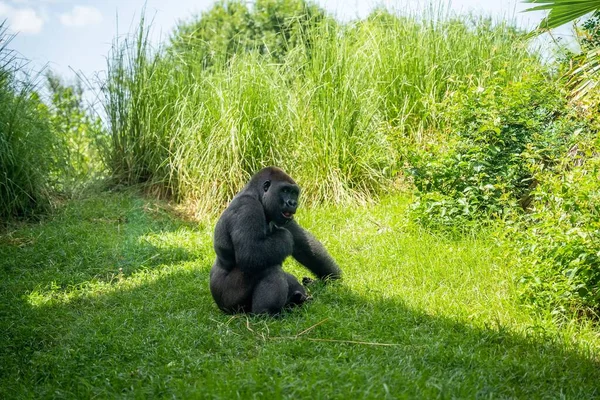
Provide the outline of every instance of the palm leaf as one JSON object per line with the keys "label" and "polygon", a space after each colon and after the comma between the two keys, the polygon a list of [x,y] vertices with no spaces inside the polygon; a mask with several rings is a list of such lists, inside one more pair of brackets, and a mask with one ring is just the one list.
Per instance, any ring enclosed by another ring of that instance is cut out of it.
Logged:
{"label": "palm leaf", "polygon": [[600,8],[600,0],[524,0],[523,3],[540,4],[540,5],[525,10],[524,12],[545,10],[549,10],[549,14],[541,21],[536,30],[539,33],[558,27],[596,10]]}
{"label": "palm leaf", "polygon": [[[600,9],[600,0],[524,0],[523,3],[536,4],[540,5],[524,10],[525,12],[532,11],[549,10],[548,14],[541,22],[535,30],[528,35],[531,36],[561,26],[587,14]],[[587,96],[594,88],[598,86],[600,74],[600,49],[595,49],[580,56],[580,63],[572,70],[567,74],[569,78],[569,84],[573,98],[578,99]]]}
{"label": "palm leaf", "polygon": [[571,94],[575,100],[585,97],[590,91],[598,85],[598,76],[600,73],[600,48],[589,51],[589,52],[581,56],[581,63],[568,73],[569,78],[569,86],[571,86],[572,90]]}

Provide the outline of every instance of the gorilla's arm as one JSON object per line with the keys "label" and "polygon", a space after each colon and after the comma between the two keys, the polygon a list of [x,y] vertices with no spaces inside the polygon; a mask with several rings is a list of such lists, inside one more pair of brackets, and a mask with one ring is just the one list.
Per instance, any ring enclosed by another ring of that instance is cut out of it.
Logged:
{"label": "gorilla's arm", "polygon": [[321,243],[311,234],[294,221],[290,221],[285,227],[292,234],[294,242],[294,247],[292,255],[296,260],[315,274],[319,279],[337,279],[341,278],[341,272],[340,268]]}
{"label": "gorilla's arm", "polygon": [[229,227],[229,231],[235,254],[235,263],[242,271],[253,273],[259,272],[270,267],[282,264],[286,257],[292,254],[293,246],[293,238],[289,231],[279,228],[274,229],[270,232],[267,231],[267,225],[262,205],[254,199],[248,198],[240,198],[232,211]]}

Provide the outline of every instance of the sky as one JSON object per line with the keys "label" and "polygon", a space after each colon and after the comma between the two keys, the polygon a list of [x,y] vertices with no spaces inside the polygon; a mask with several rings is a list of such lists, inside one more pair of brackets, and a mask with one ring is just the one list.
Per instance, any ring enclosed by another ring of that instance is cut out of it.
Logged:
{"label": "sky", "polygon": [[[145,4],[146,17],[152,21],[152,41],[157,43],[167,37],[179,21],[185,21],[210,8],[215,0],[17,0],[0,0],[0,22],[4,20],[9,32],[17,34],[8,46],[25,59],[30,60],[29,65],[35,72],[47,67],[70,80],[77,72],[91,79],[100,71],[106,70],[106,59],[114,39],[130,32],[136,27]],[[514,0],[456,0],[446,3],[452,12],[484,14],[496,18],[509,18],[522,27],[534,28],[546,14],[542,12],[520,13],[529,6]],[[318,4],[342,20],[364,17],[374,6],[381,5],[404,12],[417,9],[430,2],[426,0],[389,0],[371,1],[316,0]]]}

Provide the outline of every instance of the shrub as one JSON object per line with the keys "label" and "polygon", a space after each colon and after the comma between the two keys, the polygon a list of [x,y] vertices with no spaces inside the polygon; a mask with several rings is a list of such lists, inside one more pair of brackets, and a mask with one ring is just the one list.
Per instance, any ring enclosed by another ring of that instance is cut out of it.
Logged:
{"label": "shrub", "polygon": [[303,39],[303,34],[326,18],[325,12],[315,4],[300,0],[256,0],[250,8],[245,2],[238,0],[218,1],[211,9],[190,21],[178,25],[170,40],[170,48],[182,57],[192,56],[193,60],[204,68],[226,64],[236,54],[255,52],[281,62],[289,50],[297,46]]}
{"label": "shrub", "polygon": [[485,219],[503,218],[519,209],[526,209],[531,201],[530,194],[537,184],[533,171],[551,167],[565,150],[570,137],[577,128],[577,123],[569,114],[564,94],[558,82],[537,72],[523,74],[522,80],[504,84],[503,71],[498,71],[499,79],[490,81],[486,87],[472,85],[466,90],[458,90],[448,96],[444,104],[447,108],[444,118],[445,140],[438,138],[439,143],[429,149],[418,149],[410,155],[412,176],[420,195],[413,211],[416,219],[430,227],[454,227]]}
{"label": "shrub", "polygon": [[76,80],[72,85],[65,84],[60,77],[49,71],[46,75],[48,89],[50,93],[49,110],[49,119],[55,143],[53,154],[54,167],[51,171],[50,182],[53,190],[66,194],[72,194],[94,179],[102,176],[105,169],[105,164],[103,158],[106,148],[107,135],[98,117],[93,117],[91,112],[84,105],[83,89],[80,80]]}
{"label": "shrub", "polygon": [[556,168],[536,172],[536,178],[540,183],[533,192],[532,212],[524,217],[512,231],[517,239],[513,242],[521,257],[519,262],[526,267],[521,280],[521,294],[524,300],[538,307],[552,310],[559,315],[580,313],[600,317],[600,158],[598,152],[600,141],[597,130],[586,127],[573,136],[568,151],[564,152]]}

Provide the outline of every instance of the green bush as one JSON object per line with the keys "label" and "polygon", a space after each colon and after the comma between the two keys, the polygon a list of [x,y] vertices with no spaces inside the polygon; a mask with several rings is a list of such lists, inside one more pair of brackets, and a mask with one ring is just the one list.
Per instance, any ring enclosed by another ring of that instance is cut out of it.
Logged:
{"label": "green bush", "polygon": [[36,84],[40,74],[34,75],[23,68],[24,60],[18,59],[8,47],[11,37],[0,23],[0,221],[18,217],[30,217],[46,211],[53,195],[71,194],[94,177],[100,175],[104,169],[99,146],[107,137],[99,119],[93,118],[83,104],[83,90],[79,83],[71,86],[63,84],[57,76],[49,72],[47,76],[50,97],[47,106],[38,95]]}
{"label": "green bush", "polygon": [[[112,139],[111,168],[114,176],[128,184],[145,183],[156,193],[172,196],[177,200],[200,200],[200,209],[215,209],[225,203],[261,166],[273,164],[283,167],[302,183],[308,201],[341,201],[376,193],[389,187],[394,160],[392,147],[377,116],[378,102],[368,85],[370,63],[358,69],[358,60],[347,62],[353,47],[340,41],[338,26],[325,26],[313,39],[321,49],[308,56],[304,48],[297,48],[289,59],[302,64],[304,75],[291,74],[297,64],[275,64],[257,53],[241,54],[229,61],[227,67],[220,70],[206,70],[198,67],[191,72],[167,54],[152,55],[143,37],[115,48],[109,68],[109,82],[106,86],[105,101]],[[335,51],[340,57],[327,57],[327,53]]]}
{"label": "green bush", "polygon": [[445,102],[444,133],[436,138],[437,144],[428,149],[418,149],[410,154],[412,176],[419,193],[418,201],[413,209],[414,217],[428,227],[451,228],[487,219],[503,218],[520,209],[527,209],[531,201],[530,194],[537,184],[534,174],[534,170],[550,168],[564,152],[570,137],[579,125],[570,115],[560,83],[537,72],[524,73],[521,80],[506,84],[502,71],[498,71],[498,78],[489,82],[486,86],[473,85],[465,90],[458,90],[448,96]]}
{"label": "green bush", "polygon": [[255,52],[281,62],[288,51],[304,41],[303,34],[326,19],[325,12],[315,4],[300,0],[256,0],[250,8],[246,2],[238,0],[218,1],[211,9],[190,21],[178,25],[170,40],[170,48],[180,57],[185,58],[191,56],[190,60],[199,64],[204,68],[226,64],[236,54]]}
{"label": "green bush", "polygon": [[522,256],[519,262],[526,267],[526,272],[521,279],[522,297],[528,302],[539,307],[553,310],[559,314],[582,313],[600,317],[600,158],[598,152],[600,141],[597,131],[585,129],[573,137],[569,150],[565,151],[558,167],[552,170],[539,171],[535,177],[540,183],[533,192],[532,212],[524,217],[513,231],[516,236],[515,247]]}
{"label": "green bush", "polygon": [[93,117],[91,112],[85,106],[81,81],[77,80],[74,84],[70,85],[64,83],[59,76],[49,71],[46,75],[48,89],[50,93],[49,110],[49,118],[55,143],[53,154],[54,167],[50,172],[50,184],[54,190],[63,194],[72,194],[96,178],[102,177],[105,170],[105,163],[103,158],[106,151],[108,137],[98,117]]}

